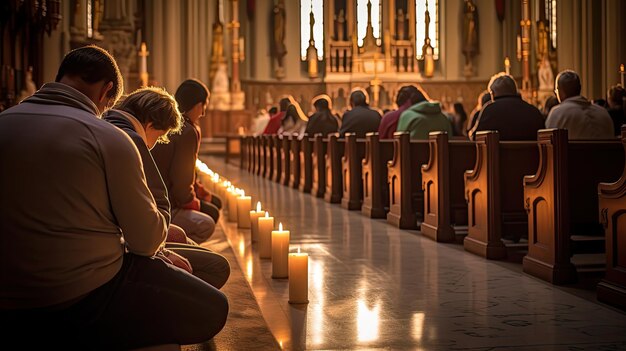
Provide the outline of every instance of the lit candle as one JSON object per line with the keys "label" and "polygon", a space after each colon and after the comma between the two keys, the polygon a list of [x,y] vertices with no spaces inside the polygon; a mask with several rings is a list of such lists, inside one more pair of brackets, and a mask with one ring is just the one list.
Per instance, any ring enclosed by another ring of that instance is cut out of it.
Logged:
{"label": "lit candle", "polygon": [[284,230],[280,222],[278,231],[272,231],[271,236],[271,245],[272,249],[271,253],[272,257],[272,278],[288,278],[288,257],[289,243],[290,231]]}
{"label": "lit candle", "polygon": [[236,199],[238,194],[237,190],[233,187],[231,186],[228,191],[227,193],[228,211],[228,221],[231,222],[236,222],[237,220],[237,203]]}
{"label": "lit candle", "polygon": [[140,54],[139,56],[141,57],[140,64],[140,68],[139,72],[140,74],[149,72],[147,70],[147,55],[148,57],[147,47],[145,42],[142,42],[141,45],[140,50]]}
{"label": "lit candle", "polygon": [[508,56],[506,56],[504,61],[505,69],[505,73],[508,75],[510,75],[510,61]]}
{"label": "lit candle", "polygon": [[620,72],[621,84],[623,88],[626,88],[625,83],[625,73],[624,64],[620,64]]}
{"label": "lit candle", "polygon": [[308,253],[300,253],[300,248],[298,248],[298,253],[289,253],[288,261],[289,279],[289,298],[288,302],[296,304],[303,303],[308,303]]}
{"label": "lit candle", "polygon": [[237,197],[236,202],[237,200],[237,216],[238,228],[246,229],[251,227],[250,213],[251,211],[251,197],[246,195],[242,192],[241,196]]}
{"label": "lit candle", "polygon": [[254,242],[258,241],[259,229],[258,222],[258,218],[262,216],[265,212],[261,210],[261,203],[257,201],[256,210],[257,211],[251,210],[250,212],[249,219],[250,217],[251,231],[251,241]]}
{"label": "lit candle", "polygon": [[274,228],[274,218],[269,216],[269,214],[266,210],[264,217],[258,217],[258,227],[259,249],[259,258],[271,258],[271,235]]}
{"label": "lit candle", "polygon": [[516,48],[517,60],[520,61],[521,61],[522,57],[522,50],[521,37],[518,33],[516,40]]}

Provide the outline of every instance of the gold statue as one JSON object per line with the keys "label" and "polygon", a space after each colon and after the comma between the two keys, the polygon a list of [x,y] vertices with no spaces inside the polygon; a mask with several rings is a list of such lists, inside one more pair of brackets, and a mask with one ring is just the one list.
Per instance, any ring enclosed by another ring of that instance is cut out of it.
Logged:
{"label": "gold statue", "polygon": [[462,51],[465,56],[465,75],[469,76],[473,75],[472,59],[477,54],[479,49],[478,30],[478,15],[477,8],[473,1],[474,0],[464,0],[463,25],[463,42]]}
{"label": "gold statue", "polygon": [[537,56],[539,61],[539,65],[541,65],[541,61],[543,57],[549,57],[549,33],[548,28],[544,20],[537,21]]}

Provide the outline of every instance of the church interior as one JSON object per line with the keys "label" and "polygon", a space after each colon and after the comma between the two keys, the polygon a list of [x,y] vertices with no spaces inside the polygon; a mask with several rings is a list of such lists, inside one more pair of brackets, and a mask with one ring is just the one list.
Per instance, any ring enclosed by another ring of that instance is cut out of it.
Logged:
{"label": "church interior", "polygon": [[[55,78],[66,53],[89,44],[104,48],[117,60],[126,94],[144,86],[164,87],[172,96],[182,82],[193,77],[211,91],[204,117],[197,122],[201,135],[196,178],[225,202],[212,239],[202,244],[228,258],[232,275],[222,290],[229,299],[230,311],[224,329],[209,341],[173,349],[191,350],[626,350],[626,125],[624,84],[626,56],[626,0],[40,0],[4,0],[0,5],[0,112],[13,107]],[[415,86],[454,124],[448,131],[432,131],[420,140],[398,128],[387,140],[377,133],[305,134],[298,132],[264,132],[287,96],[303,120],[311,122],[321,95],[340,126],[355,107],[354,92],[363,92],[368,108],[384,116],[400,108],[401,88]],[[574,140],[570,130],[543,125],[554,102],[561,103],[559,77],[567,69],[579,77],[580,96],[609,112],[614,89],[621,91],[621,118],[607,140]],[[489,102],[496,101],[490,87],[499,71],[515,82],[520,99],[544,115],[534,139],[506,139],[505,131],[471,131],[471,124],[485,91]],[[267,211],[273,218],[270,260],[264,253],[260,218]],[[288,274],[276,274],[279,250],[289,252]],[[248,196],[245,211],[238,208],[240,198],[226,184],[239,188]],[[286,246],[275,250],[274,232],[287,232]],[[301,251],[306,257],[304,267],[295,263]],[[454,126],[460,110],[463,116],[458,129]],[[249,210],[252,223],[241,223]]]}

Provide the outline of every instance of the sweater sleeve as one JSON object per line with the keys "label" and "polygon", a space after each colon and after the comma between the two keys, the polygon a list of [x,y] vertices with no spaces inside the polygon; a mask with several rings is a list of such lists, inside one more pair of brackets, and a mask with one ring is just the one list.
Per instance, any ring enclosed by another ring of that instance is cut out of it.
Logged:
{"label": "sweater sleeve", "polygon": [[153,256],[163,242],[166,236],[166,219],[159,210],[147,185],[142,162],[138,150],[129,137],[121,131],[115,129],[101,138],[107,142],[101,146],[108,190],[112,211],[121,229],[127,247],[130,252],[138,255],[147,256]]}
{"label": "sweater sleeve", "polygon": [[198,138],[196,133],[192,126],[186,125],[181,134],[173,146],[173,155],[168,172],[168,176],[170,183],[170,197],[172,208],[182,208],[196,199],[194,188],[195,176],[195,165],[198,149]]}

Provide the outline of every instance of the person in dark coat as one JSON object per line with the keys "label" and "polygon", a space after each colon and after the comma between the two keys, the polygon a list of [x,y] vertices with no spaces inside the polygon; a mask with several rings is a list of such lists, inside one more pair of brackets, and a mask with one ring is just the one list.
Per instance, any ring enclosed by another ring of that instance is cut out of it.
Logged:
{"label": "person in dark coat", "polygon": [[626,123],[626,110],[625,112],[626,104],[626,90],[620,84],[612,86],[608,91],[607,94],[608,111],[611,118],[613,122],[615,135],[618,136],[621,134],[621,126]]}
{"label": "person in dark coat", "polygon": [[334,133],[338,131],[339,125],[337,118],[331,111],[331,100],[329,96],[325,94],[323,94],[314,98],[312,102],[316,110],[314,114],[310,116],[304,133],[308,134],[311,137],[316,134],[320,133],[326,136],[330,133]]}
{"label": "person in dark coat", "polygon": [[524,101],[518,93],[516,82],[511,76],[502,72],[493,76],[490,81],[488,87],[492,100],[483,107],[475,125],[470,131],[469,138],[474,141],[476,132],[487,130],[495,130],[499,132],[500,140],[537,140],[537,130],[545,128],[544,119],[540,111],[534,106]]}
{"label": "person in dark coat", "polygon": [[342,124],[339,132],[342,137],[347,133],[355,133],[358,138],[364,138],[367,133],[372,132],[377,132],[381,121],[381,116],[379,112],[370,108],[368,104],[368,97],[366,92],[361,89],[355,89],[350,96],[350,104],[352,109],[344,113],[342,120]]}

